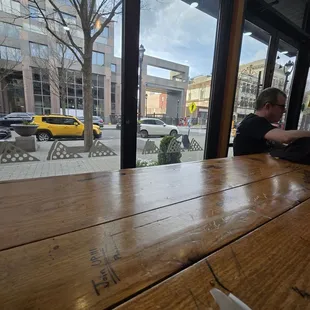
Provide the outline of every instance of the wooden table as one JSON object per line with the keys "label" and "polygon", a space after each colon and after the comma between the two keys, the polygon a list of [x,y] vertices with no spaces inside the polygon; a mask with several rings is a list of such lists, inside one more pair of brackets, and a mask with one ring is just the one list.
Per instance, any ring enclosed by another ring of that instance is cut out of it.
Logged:
{"label": "wooden table", "polygon": [[148,168],[66,176],[0,183],[0,309],[105,309],[117,307],[121,309],[217,309],[209,290],[214,286],[225,292],[230,291],[254,309],[310,309],[310,167],[273,159],[267,155],[248,156]]}

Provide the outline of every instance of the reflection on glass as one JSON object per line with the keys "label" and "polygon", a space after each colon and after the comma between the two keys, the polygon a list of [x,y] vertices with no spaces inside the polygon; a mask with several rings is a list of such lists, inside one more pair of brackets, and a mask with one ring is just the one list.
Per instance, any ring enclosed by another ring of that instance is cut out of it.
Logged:
{"label": "reflection on glass", "polygon": [[201,160],[203,156],[206,132],[206,124],[208,116],[210,92],[210,87],[212,79],[212,71],[218,8],[217,5],[202,1],[198,1],[196,6],[191,5],[192,1],[171,0],[169,1],[148,1],[148,10],[141,9],[139,73],[139,82],[137,108],[137,115],[140,125],[140,134],[137,138],[137,166],[144,166]]}
{"label": "reflection on glass", "polygon": [[[286,93],[288,98],[287,99],[287,104],[289,101],[291,86],[291,82],[294,76],[295,62],[297,53],[297,49],[288,44],[284,41],[280,39],[275,68],[272,82],[272,86],[280,89]],[[285,125],[286,113],[284,113],[282,118],[278,124],[277,124],[280,128],[284,128]]]}
{"label": "reflection on glass", "polygon": [[304,96],[302,104],[301,111],[299,119],[298,129],[302,130],[306,130],[310,131],[310,69],[308,72],[307,82],[304,94]]}
{"label": "reflection on glass", "polygon": [[[244,30],[239,67],[237,81],[233,114],[232,128],[231,132],[230,143],[232,143],[235,136],[237,127],[248,114],[255,112],[255,104],[257,96],[262,89],[262,85],[265,72],[265,65],[267,54],[268,43],[270,38],[269,34],[260,28],[245,20]],[[232,157],[232,148],[230,146],[228,155]]]}

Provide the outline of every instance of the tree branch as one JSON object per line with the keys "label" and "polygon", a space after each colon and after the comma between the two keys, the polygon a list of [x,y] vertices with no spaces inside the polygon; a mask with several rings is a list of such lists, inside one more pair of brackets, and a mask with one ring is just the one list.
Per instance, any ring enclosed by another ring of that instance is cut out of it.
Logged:
{"label": "tree branch", "polygon": [[[66,30],[66,33],[69,39],[71,44],[80,54],[83,58],[83,53],[80,49],[80,48],[74,41],[69,30]],[[62,22],[64,26],[68,26],[62,14],[62,13],[56,5],[52,0],[48,0],[49,2],[53,7],[60,17]],[[65,43],[68,47],[69,47],[69,45]],[[34,0],[35,2],[37,1],[35,0]]]}
{"label": "tree branch", "polygon": [[105,3],[106,5],[106,0],[102,0],[99,6],[98,7],[98,8],[92,18],[91,18],[89,26],[92,27],[92,26],[95,22],[96,17],[98,16],[100,11],[102,8]]}
{"label": "tree branch", "polygon": [[110,13],[108,17],[101,25],[100,29],[92,36],[91,41],[93,44],[95,41],[103,31],[106,26],[110,23],[112,19],[115,15],[116,11],[120,6],[122,4],[122,0],[119,0],[118,2],[113,8]]}
{"label": "tree branch", "polygon": [[[74,43],[73,47],[74,45],[74,48],[66,42],[58,35],[57,36],[56,32],[51,29],[48,22],[49,19],[46,17],[42,10],[39,6],[36,0],[33,0],[33,1],[39,10],[41,14],[43,19],[44,19],[46,28],[48,32],[52,34],[56,39],[67,46],[72,52],[76,57],[76,58],[81,65],[83,65],[83,62],[79,56],[80,56],[83,58],[83,54],[79,47],[76,45],[73,40],[69,31],[66,31],[68,38],[69,36],[70,35],[71,38],[70,43],[71,41]],[[78,55],[76,51],[77,49],[77,51],[78,51],[80,55]],[[62,18],[64,17],[61,14]],[[55,19],[54,21],[56,21]],[[69,35],[67,34],[69,33]],[[50,0],[49,1],[50,3]],[[66,23],[65,24],[66,26]]]}

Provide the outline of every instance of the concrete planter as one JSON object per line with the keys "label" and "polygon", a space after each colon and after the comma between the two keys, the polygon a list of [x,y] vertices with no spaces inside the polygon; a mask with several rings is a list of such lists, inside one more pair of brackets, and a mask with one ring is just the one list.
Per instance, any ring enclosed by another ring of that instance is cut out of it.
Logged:
{"label": "concrete planter", "polygon": [[15,131],[18,134],[23,137],[28,137],[34,135],[36,133],[38,125],[30,125],[16,124],[11,125],[11,126]]}

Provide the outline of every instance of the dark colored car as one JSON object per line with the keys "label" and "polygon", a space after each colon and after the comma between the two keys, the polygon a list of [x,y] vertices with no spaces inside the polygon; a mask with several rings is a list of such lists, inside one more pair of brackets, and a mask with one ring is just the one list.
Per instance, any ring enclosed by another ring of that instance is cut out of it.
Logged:
{"label": "dark colored car", "polygon": [[[93,116],[93,124],[99,126],[101,128],[105,127],[104,126],[104,122],[101,117],[97,116]],[[84,117],[78,117],[79,120],[84,123]]]}
{"label": "dark colored car", "polygon": [[9,127],[0,127],[0,140],[5,139],[7,139],[11,137],[11,131]]}
{"label": "dark colored car", "polygon": [[9,127],[11,127],[12,124],[21,124],[24,122],[32,122],[33,118],[32,116],[27,113],[19,112],[13,112],[15,113],[11,113],[2,118],[0,118],[0,126]]}

